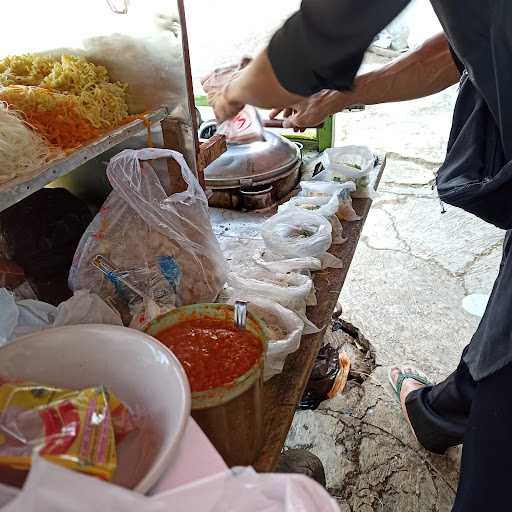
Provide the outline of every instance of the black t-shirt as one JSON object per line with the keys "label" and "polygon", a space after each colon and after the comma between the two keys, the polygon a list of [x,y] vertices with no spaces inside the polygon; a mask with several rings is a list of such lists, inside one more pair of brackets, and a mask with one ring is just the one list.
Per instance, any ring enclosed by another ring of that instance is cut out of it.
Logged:
{"label": "black t-shirt", "polygon": [[273,37],[268,49],[269,59],[280,83],[290,92],[304,96],[308,96],[323,89],[346,90],[350,89],[354,78],[361,64],[364,54],[375,36],[391,22],[408,4],[410,0],[303,0],[300,11],[293,15]]}

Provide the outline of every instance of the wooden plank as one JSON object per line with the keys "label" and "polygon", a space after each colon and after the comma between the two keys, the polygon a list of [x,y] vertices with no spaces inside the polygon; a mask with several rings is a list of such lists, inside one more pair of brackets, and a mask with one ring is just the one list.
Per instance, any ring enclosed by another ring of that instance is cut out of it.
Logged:
{"label": "wooden plank", "polygon": [[166,108],[160,108],[143,116],[146,120],[138,119],[117,128],[102,136],[96,140],[62,158],[56,160],[48,164],[33,174],[31,178],[22,177],[0,186],[0,212],[30,195],[60,177],[65,175],[114,146],[141,132],[145,127],[147,122],[153,123],[161,121],[169,114]]}
{"label": "wooden plank", "polygon": [[[175,118],[167,117],[166,119],[162,120],[161,125],[164,144],[165,148],[183,153],[183,148],[186,148],[185,132],[183,125],[183,121]],[[187,189],[187,185],[183,178],[180,166],[174,159],[167,159],[167,164],[170,182],[170,189],[175,193],[182,192]]]}
{"label": "wooden plank", "polygon": [[199,155],[198,156],[198,175],[204,177],[204,169],[227,150],[226,137],[223,135],[216,134],[207,141],[200,145]]}
{"label": "wooden plank", "polygon": [[[362,230],[372,203],[371,199],[355,199],[353,202],[355,211],[361,216],[361,220],[356,222],[343,222],[344,235],[347,240],[343,245],[332,246],[330,252],[342,260],[344,264],[343,269],[328,269],[314,274],[314,282],[317,295],[318,305],[308,309],[308,318],[322,329],[320,333],[303,337],[299,350],[288,357],[283,372],[266,383],[264,389],[264,442],[260,456],[253,466],[260,472],[271,472],[276,468],[294,416],[297,405],[303,394],[326,329],[329,324],[352,261]],[[385,158],[381,163],[375,186],[378,186],[385,164]]]}

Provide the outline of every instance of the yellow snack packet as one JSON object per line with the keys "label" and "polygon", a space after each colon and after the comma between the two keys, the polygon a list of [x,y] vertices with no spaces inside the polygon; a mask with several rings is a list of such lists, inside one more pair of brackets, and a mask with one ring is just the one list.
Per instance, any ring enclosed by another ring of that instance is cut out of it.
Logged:
{"label": "yellow snack packet", "polygon": [[34,449],[42,457],[68,468],[99,477],[110,481],[117,466],[116,443],[109,399],[119,411],[121,403],[103,387],[85,389],[80,391],[73,391],[40,385],[28,382],[6,383],[0,384],[0,464],[19,470],[29,470]]}

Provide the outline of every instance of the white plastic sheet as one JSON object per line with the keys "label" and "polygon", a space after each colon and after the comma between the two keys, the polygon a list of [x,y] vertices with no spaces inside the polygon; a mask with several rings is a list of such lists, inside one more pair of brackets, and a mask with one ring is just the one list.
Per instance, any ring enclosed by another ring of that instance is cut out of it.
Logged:
{"label": "white plastic sheet", "polygon": [[111,308],[97,295],[84,291],[76,292],[73,297],[62,303],[58,307],[36,300],[29,299],[17,301],[12,293],[4,288],[0,290],[0,346],[19,337],[43,329],[68,325],[91,324],[100,324],[123,325],[118,313]]}
{"label": "white plastic sheet", "polygon": [[124,512],[130,511],[147,512],[231,512],[337,512],[339,509],[335,502],[321,486],[303,475],[272,474],[257,474],[252,468],[236,468],[152,497],[146,497],[125,489],[66,469],[52,464],[36,457],[24,488],[18,495],[10,489],[0,488],[0,503],[9,503],[1,508],[1,512],[89,512],[93,511]]}

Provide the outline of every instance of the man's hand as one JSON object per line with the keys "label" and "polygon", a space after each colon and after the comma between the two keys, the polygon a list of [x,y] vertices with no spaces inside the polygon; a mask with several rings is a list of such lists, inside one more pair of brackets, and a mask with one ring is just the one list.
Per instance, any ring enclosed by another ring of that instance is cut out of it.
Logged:
{"label": "man's hand", "polygon": [[208,93],[208,104],[213,108],[217,121],[221,123],[236,116],[245,106],[243,103],[232,101],[229,96],[229,90],[230,84],[228,83],[220,90]]}
{"label": "man's hand", "polygon": [[234,117],[243,109],[244,104],[231,99],[229,89],[231,84],[240,74],[245,67],[250,64],[252,59],[244,57],[239,64],[216,69],[201,80],[204,91],[207,93],[208,103],[214,110],[217,120],[221,122]]}
{"label": "man's hand", "polygon": [[303,131],[307,128],[319,126],[331,115],[341,110],[350,104],[350,93],[345,94],[341,92],[328,90],[324,90],[315,94],[292,106],[281,109],[273,109],[269,115],[271,119],[276,118],[281,112],[284,120],[283,127],[288,128],[292,128],[296,131]]}

